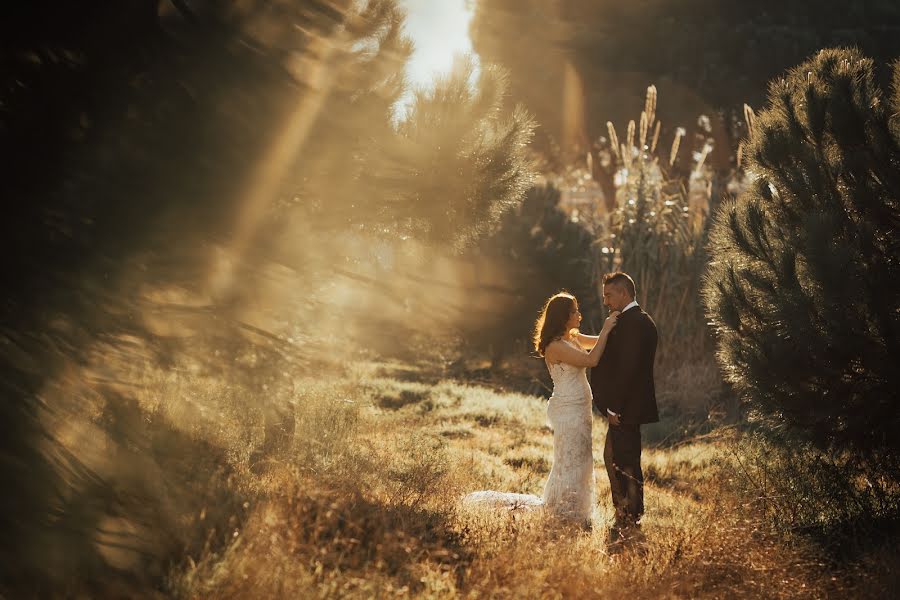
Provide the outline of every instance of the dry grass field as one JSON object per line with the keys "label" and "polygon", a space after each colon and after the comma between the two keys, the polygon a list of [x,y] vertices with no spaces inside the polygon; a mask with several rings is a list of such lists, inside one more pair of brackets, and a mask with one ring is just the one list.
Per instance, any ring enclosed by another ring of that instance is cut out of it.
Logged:
{"label": "dry grass field", "polygon": [[[137,405],[118,413],[119,424],[140,419],[145,443],[141,456],[117,456],[115,469],[126,463],[147,494],[159,495],[152,518],[135,514],[105,523],[99,543],[109,564],[133,575],[128,588],[100,588],[100,596],[142,588],[148,597],[219,598],[461,598],[572,598],[611,597],[686,598],[879,596],[896,576],[880,555],[871,559],[881,570],[867,569],[865,563],[837,567],[804,538],[778,535],[757,505],[728,482],[743,468],[733,427],[697,429],[669,417],[649,434],[643,462],[647,479],[645,542],[613,550],[606,541],[611,514],[602,451],[606,424],[595,420],[596,503],[593,532],[572,531],[535,513],[466,510],[458,501],[467,492],[486,489],[539,493],[550,467],[552,436],[545,423],[545,402],[541,397],[511,392],[492,382],[466,383],[428,364],[359,361],[293,380],[290,387],[253,393],[210,378],[160,374],[144,388]],[[75,447],[91,468],[102,473],[108,454],[90,449],[103,438],[80,429],[71,418],[55,434]],[[265,413],[274,407],[287,431],[278,449],[261,451],[274,430]],[[148,555],[164,556],[160,573],[146,570]],[[669,388],[671,398],[703,394]],[[674,387],[677,375],[661,379]]]}

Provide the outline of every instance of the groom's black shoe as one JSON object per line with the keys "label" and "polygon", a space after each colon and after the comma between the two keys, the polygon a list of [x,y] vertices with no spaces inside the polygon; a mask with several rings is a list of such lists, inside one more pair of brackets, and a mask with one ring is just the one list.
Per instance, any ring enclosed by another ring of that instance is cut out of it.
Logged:
{"label": "groom's black shoe", "polygon": [[621,550],[623,543],[627,540],[629,527],[629,521],[626,520],[617,515],[613,523],[609,528],[607,541],[611,551],[617,551]]}
{"label": "groom's black shoe", "polygon": [[629,515],[618,515],[609,529],[607,543],[608,551],[613,554],[621,552],[627,548],[636,550],[641,553],[646,552],[646,539],[641,530],[640,522]]}
{"label": "groom's black shoe", "polygon": [[617,509],[615,514],[613,527],[623,531],[626,531],[640,528],[640,518],[633,515],[622,509]]}

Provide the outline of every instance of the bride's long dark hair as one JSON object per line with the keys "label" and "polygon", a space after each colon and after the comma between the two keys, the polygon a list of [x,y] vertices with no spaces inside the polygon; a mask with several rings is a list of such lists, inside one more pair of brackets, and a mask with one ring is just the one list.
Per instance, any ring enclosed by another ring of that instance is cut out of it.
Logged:
{"label": "bride's long dark hair", "polygon": [[575,297],[567,292],[559,292],[547,300],[535,324],[533,337],[534,349],[539,355],[543,357],[548,344],[566,334],[566,327],[572,311],[576,305]]}

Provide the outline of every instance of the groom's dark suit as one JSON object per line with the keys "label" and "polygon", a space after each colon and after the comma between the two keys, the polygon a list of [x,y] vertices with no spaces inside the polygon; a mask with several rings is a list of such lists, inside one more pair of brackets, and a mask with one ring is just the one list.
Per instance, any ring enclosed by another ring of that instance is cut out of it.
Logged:
{"label": "groom's dark suit", "polygon": [[597,366],[592,369],[591,384],[595,405],[603,415],[608,417],[608,409],[620,416],[621,424],[617,426],[610,425],[604,450],[604,458],[609,477],[612,496],[618,519],[636,523],[643,513],[643,477],[640,464],[641,450],[640,425],[659,421],[654,387],[653,368],[658,338],[655,322],[638,305],[622,313],[610,335],[604,352]]}

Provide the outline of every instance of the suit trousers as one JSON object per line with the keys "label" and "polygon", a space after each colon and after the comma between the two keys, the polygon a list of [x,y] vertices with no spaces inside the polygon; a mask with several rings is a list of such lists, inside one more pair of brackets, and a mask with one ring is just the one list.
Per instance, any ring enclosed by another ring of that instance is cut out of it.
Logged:
{"label": "suit trousers", "polygon": [[604,450],[604,460],[608,474],[612,498],[617,520],[632,524],[638,523],[644,511],[643,494],[643,476],[641,468],[641,442],[640,425],[621,424],[617,426],[609,425]]}

